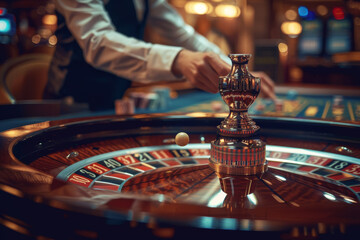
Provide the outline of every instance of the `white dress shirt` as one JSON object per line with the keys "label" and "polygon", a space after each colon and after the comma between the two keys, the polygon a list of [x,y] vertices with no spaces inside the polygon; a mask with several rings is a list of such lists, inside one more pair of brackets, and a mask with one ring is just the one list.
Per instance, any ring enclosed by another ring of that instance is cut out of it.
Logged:
{"label": "white dress shirt", "polygon": [[[209,51],[221,54],[221,50],[217,46],[210,42],[204,37],[196,33],[193,28],[184,22],[182,18],[173,7],[168,4],[166,0],[149,0],[149,11],[147,23],[157,30],[160,35],[172,43],[172,46],[148,43],[134,38],[128,37],[116,31],[104,7],[106,0],[56,0],[56,8],[65,18],[68,28],[75,38],[82,50],[86,61],[95,68],[103,70],[136,82],[147,83],[156,81],[171,80],[178,79],[171,73],[171,67],[174,60],[179,51],[183,48],[195,51]],[[133,0],[138,19],[141,20],[145,8],[143,0]],[[223,59],[227,59],[227,56],[222,55]]]}

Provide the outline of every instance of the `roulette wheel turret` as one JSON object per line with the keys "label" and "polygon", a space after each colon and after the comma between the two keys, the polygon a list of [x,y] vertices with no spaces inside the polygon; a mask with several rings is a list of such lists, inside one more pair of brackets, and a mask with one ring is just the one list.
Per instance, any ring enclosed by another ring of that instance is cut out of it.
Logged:
{"label": "roulette wheel turret", "polygon": [[210,166],[217,171],[230,174],[241,175],[247,175],[259,173],[263,173],[266,169],[267,165],[265,158],[265,143],[259,138],[254,135],[260,128],[255,123],[248,115],[248,108],[254,102],[260,91],[260,78],[256,78],[249,73],[247,65],[251,55],[247,54],[231,54],[232,66],[230,73],[224,77],[220,77],[219,84],[220,94],[225,102],[229,107],[229,114],[221,123],[217,128],[218,132],[217,138],[211,144]]}

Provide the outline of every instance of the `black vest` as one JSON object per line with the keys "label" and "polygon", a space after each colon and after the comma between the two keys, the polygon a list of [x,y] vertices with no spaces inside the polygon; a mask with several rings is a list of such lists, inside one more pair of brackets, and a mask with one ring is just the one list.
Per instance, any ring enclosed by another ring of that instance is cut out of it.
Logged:
{"label": "black vest", "polygon": [[[58,13],[58,28],[56,32],[58,43],[51,64],[49,72],[49,80],[44,95],[45,98],[61,97],[72,96],[76,102],[87,102],[91,110],[97,110],[114,109],[114,100],[122,98],[125,91],[130,87],[131,83],[128,79],[121,78],[113,74],[103,71],[94,68],[85,61],[82,51],[78,44],[67,27],[63,16]],[[143,39],[144,32],[148,10],[148,0],[145,0],[145,8],[143,20],[140,23],[137,18],[133,0],[111,0],[104,6],[111,20],[117,31],[127,36],[139,39]]]}

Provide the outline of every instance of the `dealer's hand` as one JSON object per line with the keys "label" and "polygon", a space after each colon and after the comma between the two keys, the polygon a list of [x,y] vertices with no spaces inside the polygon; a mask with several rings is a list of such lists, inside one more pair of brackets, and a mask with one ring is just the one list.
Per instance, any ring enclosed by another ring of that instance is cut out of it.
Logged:
{"label": "dealer's hand", "polygon": [[208,92],[215,93],[219,91],[219,76],[223,76],[227,75],[230,71],[231,66],[224,61],[217,55],[213,53],[194,52],[186,50],[181,50],[178,55],[174,61],[172,68],[172,72],[176,75],[181,75],[185,77],[192,85],[198,88]]}
{"label": "dealer's hand", "polygon": [[[230,72],[231,66],[221,59],[218,55],[214,53],[210,53],[194,52],[186,50],[181,50],[178,55],[174,61],[172,68],[172,72],[176,75],[181,75],[185,77],[192,85],[202,90],[214,93],[218,92],[219,76],[225,76]],[[274,92],[275,85],[271,78],[267,74],[263,72],[251,72],[256,77],[261,77],[261,89],[260,96],[264,98],[269,98],[275,101],[276,99],[275,90]]]}
{"label": "dealer's hand", "polygon": [[251,72],[252,75],[256,77],[260,77],[261,81],[261,84],[260,97],[273,99],[271,100],[275,101],[276,100],[275,89],[275,85],[273,81],[266,73],[262,72]]}

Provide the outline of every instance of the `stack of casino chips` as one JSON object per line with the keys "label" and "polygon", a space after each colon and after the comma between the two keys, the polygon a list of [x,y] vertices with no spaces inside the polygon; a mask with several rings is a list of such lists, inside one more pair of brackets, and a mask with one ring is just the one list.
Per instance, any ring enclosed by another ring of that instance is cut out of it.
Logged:
{"label": "stack of casino chips", "polygon": [[165,87],[157,87],[150,90],[152,91],[149,92],[133,92],[129,93],[129,97],[134,103],[135,109],[143,110],[158,111],[165,111],[168,106],[170,98],[170,89]]}
{"label": "stack of casino chips", "polygon": [[135,107],[133,99],[125,98],[123,99],[115,100],[115,114],[118,115],[125,115],[134,114],[135,112]]}
{"label": "stack of casino chips", "polygon": [[334,119],[337,120],[341,120],[343,119],[344,111],[344,100],[343,96],[339,95],[335,95],[334,97],[333,95],[332,106],[332,114]]}

